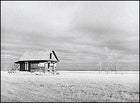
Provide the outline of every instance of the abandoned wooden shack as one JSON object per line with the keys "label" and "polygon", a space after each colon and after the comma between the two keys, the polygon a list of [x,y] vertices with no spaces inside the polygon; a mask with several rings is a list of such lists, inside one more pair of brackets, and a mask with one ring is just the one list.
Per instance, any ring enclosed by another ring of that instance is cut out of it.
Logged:
{"label": "abandoned wooden shack", "polygon": [[18,65],[19,65],[19,70],[22,71],[27,71],[31,72],[40,71],[47,72],[45,71],[51,72],[55,72],[56,70],[56,65],[59,61],[59,60],[55,52],[53,51],[49,52],[45,51],[41,51],[37,50],[38,51],[33,51],[29,50],[31,51],[26,51],[23,55],[19,60],[14,63]]}

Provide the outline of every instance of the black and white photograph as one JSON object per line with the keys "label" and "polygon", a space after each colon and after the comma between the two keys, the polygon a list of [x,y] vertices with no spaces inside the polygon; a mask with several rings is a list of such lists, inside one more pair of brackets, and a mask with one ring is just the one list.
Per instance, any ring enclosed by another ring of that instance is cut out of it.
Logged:
{"label": "black and white photograph", "polygon": [[139,1],[1,1],[1,102],[139,102]]}

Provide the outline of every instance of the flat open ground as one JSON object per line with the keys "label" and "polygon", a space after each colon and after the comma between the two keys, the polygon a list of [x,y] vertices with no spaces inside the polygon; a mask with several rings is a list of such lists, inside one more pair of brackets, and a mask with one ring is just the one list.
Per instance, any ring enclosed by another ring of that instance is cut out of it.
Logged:
{"label": "flat open ground", "polygon": [[81,71],[60,71],[60,75],[37,75],[26,72],[19,72],[11,74],[7,72],[2,71],[1,74],[1,101],[4,102],[103,102],[107,101],[107,102],[111,101],[116,102],[138,102],[139,100],[139,72],[137,71],[132,71],[118,72],[118,74],[113,73],[115,72],[111,72],[107,75],[104,71],[99,74],[99,72],[85,71],[87,72]]}

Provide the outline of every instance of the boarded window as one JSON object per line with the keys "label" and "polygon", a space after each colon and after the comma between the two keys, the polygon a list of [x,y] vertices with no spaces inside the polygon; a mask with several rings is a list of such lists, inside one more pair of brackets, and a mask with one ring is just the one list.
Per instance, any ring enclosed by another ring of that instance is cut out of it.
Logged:
{"label": "boarded window", "polygon": [[39,63],[38,66],[43,67],[45,66],[44,63]]}
{"label": "boarded window", "polygon": [[38,63],[31,63],[31,68],[38,68]]}

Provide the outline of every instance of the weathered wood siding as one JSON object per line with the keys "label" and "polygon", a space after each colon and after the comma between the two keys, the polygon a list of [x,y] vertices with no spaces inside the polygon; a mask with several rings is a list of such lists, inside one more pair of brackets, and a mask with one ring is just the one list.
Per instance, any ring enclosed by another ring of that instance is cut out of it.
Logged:
{"label": "weathered wood siding", "polygon": [[30,64],[30,68],[29,66],[31,72],[38,71],[45,71],[45,64],[44,62],[44,66],[39,66],[39,62],[31,62]]}
{"label": "weathered wood siding", "polygon": [[20,71],[25,71],[25,63],[24,62],[20,62]]}
{"label": "weathered wood siding", "polygon": [[[53,63],[49,62],[38,62],[28,61],[28,70],[25,69],[25,62],[20,62],[20,71],[28,71],[32,72],[39,71],[43,71],[44,72],[48,70],[55,70],[55,66],[53,69]],[[39,66],[39,63],[43,63],[41,64]],[[43,65],[42,66],[42,64],[43,64]]]}

